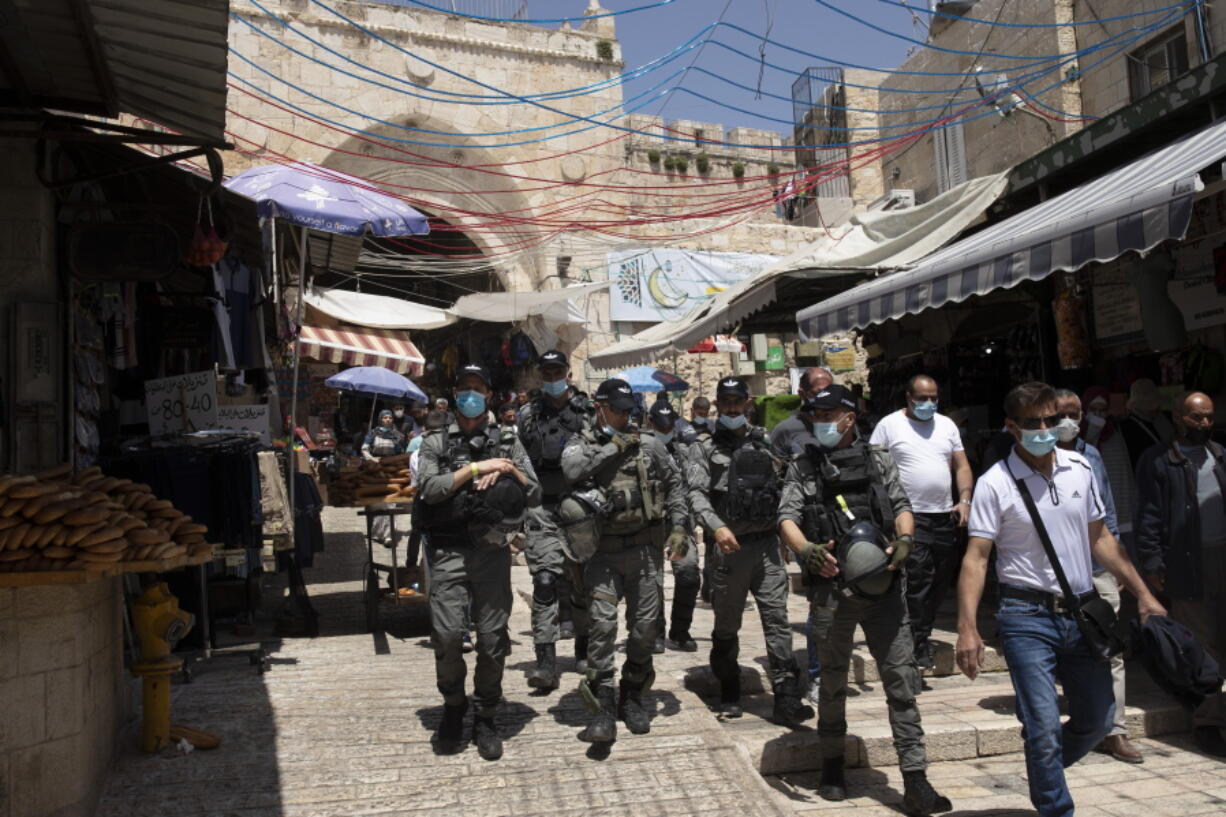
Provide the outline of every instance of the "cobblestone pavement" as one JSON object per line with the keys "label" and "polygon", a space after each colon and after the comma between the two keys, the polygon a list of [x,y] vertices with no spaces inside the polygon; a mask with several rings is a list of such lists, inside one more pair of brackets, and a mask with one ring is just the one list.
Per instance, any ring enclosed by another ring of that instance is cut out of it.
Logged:
{"label": "cobblestone pavement", "polygon": [[[652,733],[635,737],[623,729],[607,758],[594,757],[577,737],[588,717],[577,694],[570,641],[559,644],[562,687],[547,696],[530,695],[523,676],[532,659],[528,598],[532,589],[526,567],[513,568],[516,596],[511,622],[513,649],[503,683],[506,700],[500,720],[506,748],[502,761],[482,762],[473,747],[454,757],[435,756],[428,739],[442,716],[423,608],[384,611],[385,634],[365,632],[360,579],[365,555],[356,510],[329,508],[324,517],[328,549],[305,574],[322,625],[319,638],[271,640],[272,666],[264,676],[240,659],[214,659],[191,683],[174,687],[174,721],[220,734],[224,743],[218,751],[144,756],[131,749],[116,760],[96,817],[231,815],[238,817],[331,817],[335,815],[461,815],[465,817],[651,815],[760,817],[842,811],[865,815],[898,815],[902,787],[885,726],[885,708],[871,659],[860,659],[849,714],[865,768],[848,771],[853,799],[835,805],[816,798],[814,732],[789,733],[765,721],[771,704],[758,679],[767,659],[756,611],[747,605],[740,661],[746,669],[746,717],[721,724],[698,696],[710,686],[705,668],[712,619],[709,607],[700,604],[693,629],[699,652],[658,655]],[[995,671],[980,679],[970,692],[961,678],[934,678],[921,699],[933,765],[929,774],[964,817],[1030,815],[1007,674]],[[1069,771],[1079,817],[1226,814],[1226,767],[1189,749],[1185,738],[1175,736],[1141,742],[1147,763],[1134,767],[1094,754]],[[789,602],[798,648],[803,648],[804,598],[794,595]],[[1154,726],[1154,712],[1133,709],[1130,690],[1130,718]]]}

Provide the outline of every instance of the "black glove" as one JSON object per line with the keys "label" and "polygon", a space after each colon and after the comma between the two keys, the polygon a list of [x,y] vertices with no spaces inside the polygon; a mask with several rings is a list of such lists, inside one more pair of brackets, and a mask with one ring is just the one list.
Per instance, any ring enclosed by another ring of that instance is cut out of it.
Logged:
{"label": "black glove", "polygon": [[819,575],[822,567],[828,564],[827,557],[830,551],[827,545],[810,542],[805,542],[798,554],[798,562],[800,566],[815,575]]}
{"label": "black glove", "polygon": [[896,538],[890,545],[894,550],[890,558],[890,568],[897,569],[906,561],[913,549],[914,540],[912,536],[907,533]]}

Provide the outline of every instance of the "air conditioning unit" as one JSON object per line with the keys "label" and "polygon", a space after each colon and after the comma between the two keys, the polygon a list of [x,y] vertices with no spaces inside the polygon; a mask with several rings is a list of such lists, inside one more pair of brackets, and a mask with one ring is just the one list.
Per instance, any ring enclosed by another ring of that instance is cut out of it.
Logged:
{"label": "air conditioning unit", "polygon": [[916,206],[916,197],[914,189],[898,189],[890,191],[870,204],[867,208],[871,211],[886,210],[897,210],[910,208]]}

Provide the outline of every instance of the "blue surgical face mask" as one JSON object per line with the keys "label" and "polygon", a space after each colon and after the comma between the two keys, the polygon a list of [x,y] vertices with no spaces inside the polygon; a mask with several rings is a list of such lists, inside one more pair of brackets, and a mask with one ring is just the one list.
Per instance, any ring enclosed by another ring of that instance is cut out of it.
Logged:
{"label": "blue surgical face mask", "polygon": [[818,442],[822,447],[829,448],[835,447],[841,440],[844,433],[838,429],[839,421],[832,422],[815,422],[813,425],[813,432]]}
{"label": "blue surgical face mask", "polygon": [[1033,456],[1040,457],[1047,455],[1056,447],[1057,437],[1055,430],[1051,429],[1028,430],[1022,429],[1020,443],[1024,449]]}
{"label": "blue surgical face mask", "polygon": [[734,416],[730,415],[720,414],[719,419],[720,425],[726,429],[731,430],[736,430],[746,425],[747,419],[744,414]]}
{"label": "blue surgical face mask", "polygon": [[459,411],[463,416],[469,419],[474,419],[486,412],[486,399],[481,393],[471,390],[467,390],[458,393],[456,396],[456,404]]}
{"label": "blue surgical face mask", "polygon": [[422,436],[417,436],[412,439],[407,447],[407,451],[411,453],[416,451],[420,449],[422,442]]}
{"label": "blue surgical face mask", "polygon": [[673,430],[668,432],[657,432],[656,435],[659,440],[666,445],[670,443],[674,439],[675,433]]}
{"label": "blue surgical face mask", "polygon": [[916,418],[922,421],[930,421],[937,411],[937,401],[923,401],[912,403],[912,411]]}
{"label": "blue surgical face mask", "polygon": [[564,379],[551,382],[543,382],[542,387],[542,391],[547,395],[553,397],[564,395],[569,388],[568,382]]}

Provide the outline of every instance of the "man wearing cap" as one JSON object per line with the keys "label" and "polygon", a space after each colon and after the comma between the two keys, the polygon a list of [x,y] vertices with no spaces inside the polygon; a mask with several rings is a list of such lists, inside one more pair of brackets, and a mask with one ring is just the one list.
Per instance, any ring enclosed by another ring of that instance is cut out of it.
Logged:
{"label": "man wearing cap", "polygon": [[771,430],[770,439],[776,450],[787,457],[797,452],[799,446],[803,447],[804,442],[812,442],[812,418],[804,408],[812,396],[834,382],[834,377],[831,371],[824,367],[816,367],[807,370],[801,374],[798,389],[802,403],[800,409],[787,419],[779,423]]}
{"label": "man wearing cap", "polygon": [[[689,633],[700,587],[700,578],[697,549],[690,533],[693,529],[693,523],[687,520],[687,536],[684,553],[674,553],[670,558],[674,579],[674,588],[670,622],[666,637],[675,649],[687,652],[697,651],[697,644]],[[648,413],[649,430],[665,445],[677,466],[684,485],[688,463],[688,446],[677,437],[680,418],[669,402],[657,402]],[[663,601],[663,571],[659,575],[661,600],[656,653],[663,652],[662,640],[665,632],[665,613]]]}
{"label": "man wearing cap", "polygon": [[[918,373],[907,382],[906,407],[884,417],[872,432],[870,444],[887,449],[895,463],[911,506],[915,527],[915,544],[905,566],[907,579],[906,594],[917,663],[922,668],[932,668],[934,664],[929,640],[935,619],[957,567],[957,527],[965,527],[969,514],[974,477],[956,426],[948,417],[937,412],[939,393],[938,385],[932,377]],[[951,471],[957,488],[957,501],[951,495]]]}
{"label": "man wearing cap", "polygon": [[569,384],[570,370],[566,356],[558,350],[550,350],[540,356],[537,367],[542,380],[541,395],[526,404],[519,416],[518,426],[520,438],[532,462],[542,489],[542,505],[529,510],[526,556],[533,581],[532,618],[535,664],[527,673],[529,687],[547,692],[557,687],[556,644],[560,637],[559,602],[563,594],[570,594],[576,629],[575,650],[577,660],[585,660],[587,646],[586,605],[581,565],[568,557],[557,519],[557,506],[567,488],[562,468],[562,454],[568,442],[590,426],[589,399]]}
{"label": "man wearing cap", "polygon": [[[639,432],[628,420],[635,405],[633,392],[625,380],[613,379],[602,382],[595,395],[596,417],[595,427],[571,439],[562,455],[562,468],[571,489],[598,493],[599,538],[584,571],[589,597],[589,636],[587,672],[579,688],[596,714],[580,737],[588,742],[606,744],[616,740],[616,718],[621,718],[633,734],[644,734],[650,730],[650,716],[641,699],[654,679],[653,656],[660,602],[657,580],[659,553],[685,554],[688,510],[680,475],[666,447],[657,437]],[[624,596],[627,603],[627,641],[619,695],[615,703],[613,686],[618,602]]]}
{"label": "man wearing cap", "polygon": [[714,542],[712,592],[715,619],[709,661],[713,673],[720,684],[720,709],[725,717],[738,717],[742,712],[740,704],[740,669],[737,662],[740,631],[747,594],[754,594],[765,635],[774,703],[773,720],[794,729],[814,714],[811,708],[801,703],[787,610],[788,581],[776,531],[776,517],[781,488],[781,463],[762,428],[750,425],[745,414],[751,402],[748,384],[735,376],[722,378],[717,385],[717,429],[712,437],[691,446],[688,475],[690,504],[708,539]]}
{"label": "man wearing cap", "polygon": [[779,529],[784,542],[793,551],[812,584],[811,612],[821,665],[818,723],[823,767],[818,792],[824,799],[835,801],[846,799],[845,756],[847,679],[856,627],[861,627],[876,663],[888,702],[889,719],[905,785],[904,810],[908,815],[927,815],[951,809],[949,801],[935,792],[926,777],[927,760],[920,715],[915,696],[920,683],[899,572],[911,549],[913,529],[912,510],[889,451],[865,441],[856,430],[856,400],[848,389],[832,384],[814,394],[804,408],[814,419],[814,441],[794,456],[788,470],[779,511]]}
{"label": "man wearing cap", "polygon": [[[1135,596],[1142,623],[1152,614],[1166,615],[1103,520],[1104,511],[1091,464],[1079,453],[1058,448],[1058,406],[1055,391],[1046,383],[1030,382],[1014,387],[1005,398],[1006,428],[1015,440],[1014,451],[979,477],[973,499],[968,542],[958,585],[959,615],[956,659],[960,671],[974,681],[984,659],[984,644],[978,630],[978,611],[993,547],[1000,599],[996,617],[997,631],[1015,692],[1017,717],[1021,723],[1030,799],[1040,817],[1072,817],[1075,806],[1063,771],[1100,744],[1112,728],[1114,703],[1110,663],[1099,660],[1075,618],[1076,608],[1095,599],[1092,575],[1095,560]],[[1072,599],[1062,589],[1043,540],[1045,535],[1066,577]],[[1069,717],[1062,723],[1058,685],[1062,687]]]}
{"label": "man wearing cap", "polygon": [[509,551],[504,545],[508,527],[502,523],[540,503],[540,488],[529,458],[514,433],[489,425],[487,401],[491,393],[491,378],[483,367],[471,363],[458,371],[454,395],[457,409],[456,421],[444,432],[427,434],[421,444],[417,480],[420,504],[418,516],[425,534],[431,581],[430,607],[436,662],[437,685],[444,698],[444,714],[434,740],[440,753],[461,751],[468,700],[465,693],[466,666],[461,653],[470,608],[476,631],[476,666],[473,679],[475,709],[473,739],[482,758],[493,761],[502,755],[502,743],[494,720],[502,695],[502,677],[509,646],[508,622],[512,601]]}

